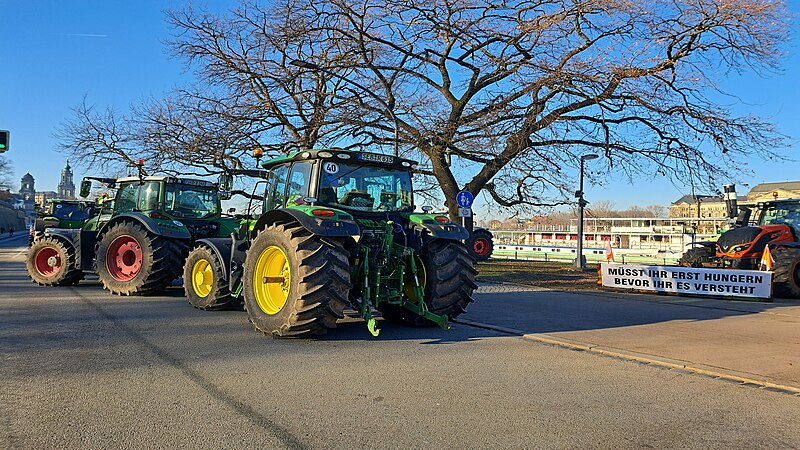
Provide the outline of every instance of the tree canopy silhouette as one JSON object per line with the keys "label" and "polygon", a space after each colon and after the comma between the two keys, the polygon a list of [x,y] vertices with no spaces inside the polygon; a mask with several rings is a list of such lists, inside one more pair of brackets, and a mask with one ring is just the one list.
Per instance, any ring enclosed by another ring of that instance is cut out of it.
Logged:
{"label": "tree canopy silhouette", "polygon": [[[499,206],[510,207],[553,205],[570,201],[573,171],[581,154],[598,152],[605,167],[633,177],[667,176],[682,183],[706,187],[731,178],[727,171],[749,157],[773,157],[785,142],[770,122],[751,115],[737,115],[718,85],[731,72],[754,71],[760,74],[778,70],[789,21],[784,2],[765,0],[518,1],[450,0],[297,0],[280,2],[245,1],[224,15],[189,8],[166,13],[176,32],[169,46],[197,75],[197,84],[138,108],[135,127],[143,149],[158,150],[164,163],[224,168],[245,164],[245,148],[257,145],[277,153],[291,143],[304,148],[327,146],[381,146],[388,152],[395,143],[395,116],[401,153],[424,162],[422,171],[443,193],[452,214],[456,214],[455,195],[459,190],[488,193]],[[63,148],[81,153],[78,141],[66,141]],[[292,65],[293,60],[308,61],[311,65]]]}

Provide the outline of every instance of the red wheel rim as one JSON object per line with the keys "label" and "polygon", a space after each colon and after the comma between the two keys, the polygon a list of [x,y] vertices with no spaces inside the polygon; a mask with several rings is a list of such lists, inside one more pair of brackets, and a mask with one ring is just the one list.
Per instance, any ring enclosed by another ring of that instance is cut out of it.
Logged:
{"label": "red wheel rim", "polygon": [[142,250],[140,245],[136,239],[129,235],[123,235],[114,239],[111,243],[107,251],[106,258],[106,267],[110,275],[116,280],[122,282],[126,282],[131,280],[137,276],[142,266]]}
{"label": "red wheel rim", "polygon": [[34,257],[34,263],[36,271],[41,275],[45,277],[51,277],[55,275],[60,271],[62,262],[58,250],[52,247],[45,247],[39,250],[38,250]]}
{"label": "red wheel rim", "polygon": [[490,248],[488,240],[485,238],[478,238],[474,240],[473,249],[474,253],[478,256],[486,256],[489,254]]}

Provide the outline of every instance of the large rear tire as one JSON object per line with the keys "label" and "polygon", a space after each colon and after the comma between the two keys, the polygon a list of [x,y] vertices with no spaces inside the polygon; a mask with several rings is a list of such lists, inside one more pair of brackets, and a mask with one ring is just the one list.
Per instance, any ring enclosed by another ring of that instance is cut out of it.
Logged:
{"label": "large rear tire", "polygon": [[204,245],[200,245],[191,251],[186,259],[183,275],[185,293],[189,303],[196,308],[204,310],[219,309],[224,307],[235,300],[230,294],[228,282],[223,279],[223,263],[214,251]]}
{"label": "large rear tire", "polygon": [[133,222],[121,222],[114,225],[101,236],[96,253],[96,269],[104,288],[112,293],[120,295],[129,295],[133,294],[144,295],[156,294],[164,290],[172,281],[178,277],[183,266],[182,250],[183,246],[172,242],[168,239],[148,232],[141,224]]}
{"label": "large rear tire", "polygon": [[[420,284],[423,289],[425,305],[430,312],[441,315],[446,315],[450,321],[465,312],[468,305],[473,302],[472,293],[477,287],[475,280],[477,272],[474,267],[474,260],[471,253],[466,246],[457,241],[435,240],[425,246],[416,260],[417,270]],[[386,320],[417,326],[429,326],[434,324],[402,306],[383,304],[379,309]],[[418,302],[414,289],[415,282],[410,275],[406,281],[405,294],[411,302]]]}
{"label": "large rear tire", "polygon": [[76,259],[75,248],[56,238],[48,236],[36,239],[29,248],[26,260],[26,270],[33,281],[42,286],[60,286],[77,284],[84,276],[83,272],[75,267]]}
{"label": "large rear tire", "polygon": [[774,260],[773,279],[773,292],[774,296],[785,298],[800,298],[800,248],[782,247],[778,247],[770,251]]}
{"label": "large rear tire", "polygon": [[443,240],[434,240],[424,247],[420,255],[423,263],[426,277],[424,289],[426,305],[431,312],[441,315],[445,315],[450,319],[454,319],[466,311],[467,306],[473,301],[472,294],[477,287],[475,280],[477,274],[472,256],[465,246],[459,242]]}
{"label": "large rear tire", "polygon": [[297,223],[269,225],[257,235],[248,251],[244,267],[244,302],[250,319],[256,330],[275,336],[307,336],[322,335],[336,326],[336,321],[344,317],[343,312],[351,286],[348,253],[341,241],[312,234]]}
{"label": "large rear tire", "polygon": [[487,229],[478,229],[473,231],[471,238],[466,241],[466,246],[476,261],[484,261],[489,259],[493,251],[493,235]]}

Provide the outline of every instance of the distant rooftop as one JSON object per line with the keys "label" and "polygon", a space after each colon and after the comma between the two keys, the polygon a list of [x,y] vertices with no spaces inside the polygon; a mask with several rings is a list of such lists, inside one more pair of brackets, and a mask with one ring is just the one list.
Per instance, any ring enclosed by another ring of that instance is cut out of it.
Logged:
{"label": "distant rooftop", "polygon": [[787,181],[785,182],[777,182],[761,183],[753,187],[750,191],[750,193],[757,193],[770,192],[779,189],[787,190],[792,191],[800,191],[800,181]]}
{"label": "distant rooftop", "polygon": [[690,203],[717,202],[722,201],[721,196],[715,195],[684,195],[679,199],[672,204],[685,203]]}

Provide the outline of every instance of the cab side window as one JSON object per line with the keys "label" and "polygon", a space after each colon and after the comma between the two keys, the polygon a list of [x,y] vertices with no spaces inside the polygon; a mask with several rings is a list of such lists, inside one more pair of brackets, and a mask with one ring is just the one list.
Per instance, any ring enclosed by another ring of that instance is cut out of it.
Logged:
{"label": "cab side window", "polygon": [[159,196],[160,186],[160,182],[146,182],[140,186],[139,205],[138,209],[141,211],[151,211],[157,209]]}
{"label": "cab side window", "polygon": [[136,206],[137,196],[139,187],[137,183],[132,183],[123,186],[118,190],[115,202],[115,207],[116,213],[124,213],[133,211]]}
{"label": "cab side window", "polygon": [[265,210],[277,209],[283,207],[285,203],[285,193],[289,170],[289,165],[285,165],[274,168],[271,172],[270,179],[267,191],[269,199],[265,206]]}
{"label": "cab side window", "polygon": [[287,192],[287,206],[301,205],[305,203],[304,198],[308,197],[308,192],[310,184],[310,180],[312,171],[312,163],[308,162],[297,162],[292,165]]}

